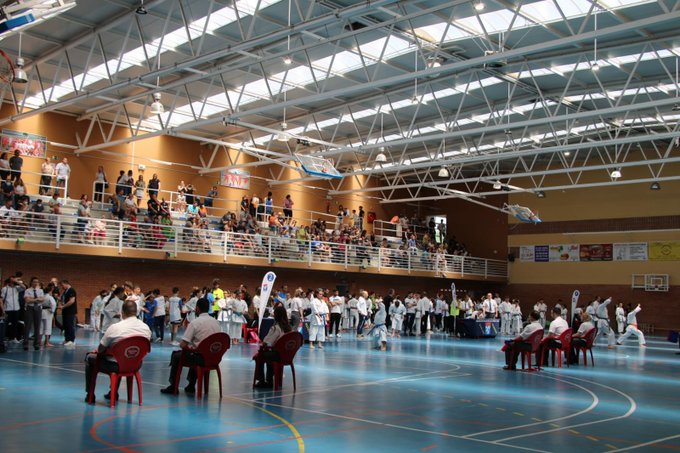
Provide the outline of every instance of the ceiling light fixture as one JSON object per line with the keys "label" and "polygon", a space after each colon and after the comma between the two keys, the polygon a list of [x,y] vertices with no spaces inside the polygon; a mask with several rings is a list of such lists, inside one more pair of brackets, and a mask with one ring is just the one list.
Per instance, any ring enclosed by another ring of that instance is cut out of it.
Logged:
{"label": "ceiling light fixture", "polygon": [[495,181],[493,185],[493,189],[498,190],[500,190],[502,187],[502,185],[500,181]]}
{"label": "ceiling light fixture", "polygon": [[617,168],[610,173],[611,178],[613,179],[617,179],[622,177],[622,173],[620,168]]}
{"label": "ceiling light fixture", "polygon": [[438,173],[438,177],[443,178],[448,178],[450,175],[448,169],[444,166],[442,166],[439,171]]}
{"label": "ceiling light fixture", "polygon": [[478,1],[474,3],[474,9],[477,11],[482,11],[485,9],[485,5],[482,1]]}
{"label": "ceiling light fixture", "polygon": [[19,36],[19,43],[18,56],[16,60],[16,66],[14,70],[13,78],[13,82],[18,83],[28,83],[28,78],[26,72],[23,68],[24,64],[24,60],[21,56],[22,40],[22,34],[20,31]]}
{"label": "ceiling light fixture", "polygon": [[375,160],[375,162],[378,163],[383,163],[387,162],[387,158],[385,154],[386,153],[380,152],[376,155]]}
{"label": "ceiling light fixture", "polygon": [[154,93],[153,96],[154,102],[150,105],[150,110],[152,114],[157,115],[164,113],[164,107],[162,103],[161,102],[161,93]]}
{"label": "ceiling light fixture", "polygon": [[546,197],[546,193],[544,191],[540,190],[539,190],[535,192],[537,197],[540,198],[544,198]]}
{"label": "ceiling light fixture", "polygon": [[568,157],[572,154],[571,153],[570,151],[566,151],[562,154],[564,154],[564,156]]}
{"label": "ceiling light fixture", "polygon": [[287,123],[282,121],[281,126],[281,132],[277,134],[276,140],[280,142],[286,142],[289,140],[289,136],[286,131],[287,127]]}
{"label": "ceiling light fixture", "polygon": [[650,190],[656,191],[661,190],[661,186],[660,183],[655,181],[650,186]]}
{"label": "ceiling light fixture", "polygon": [[[290,55],[291,45],[290,36],[290,32],[287,37],[287,49],[288,53],[283,59],[284,64],[287,65],[291,65],[292,63],[292,59]],[[288,27],[290,30],[291,24],[291,14],[292,0],[289,0],[288,7]]]}
{"label": "ceiling light fixture", "polygon": [[148,13],[143,4],[143,0],[140,1],[140,5],[135,11],[135,13],[139,15],[147,15]]}
{"label": "ceiling light fixture", "polygon": [[430,68],[438,68],[442,66],[442,59],[438,57],[430,56],[432,57],[428,57],[427,63],[427,67]]}

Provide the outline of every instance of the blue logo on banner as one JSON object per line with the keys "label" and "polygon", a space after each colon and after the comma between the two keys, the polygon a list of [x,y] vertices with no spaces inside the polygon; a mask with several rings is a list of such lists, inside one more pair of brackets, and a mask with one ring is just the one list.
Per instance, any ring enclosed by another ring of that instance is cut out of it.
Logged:
{"label": "blue logo on banner", "polygon": [[267,280],[271,282],[275,279],[273,278],[275,278],[273,273],[268,273],[267,276]]}
{"label": "blue logo on banner", "polygon": [[491,323],[488,322],[484,324],[484,334],[487,335],[492,335]]}

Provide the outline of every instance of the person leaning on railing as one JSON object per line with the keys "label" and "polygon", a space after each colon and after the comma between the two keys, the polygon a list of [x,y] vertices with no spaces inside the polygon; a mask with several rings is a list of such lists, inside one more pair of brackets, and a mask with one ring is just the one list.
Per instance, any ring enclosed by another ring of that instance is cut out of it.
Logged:
{"label": "person leaning on railing", "polygon": [[39,191],[39,195],[49,195],[52,188],[52,180],[55,172],[55,168],[51,163],[49,158],[45,158],[41,166],[41,175]]}

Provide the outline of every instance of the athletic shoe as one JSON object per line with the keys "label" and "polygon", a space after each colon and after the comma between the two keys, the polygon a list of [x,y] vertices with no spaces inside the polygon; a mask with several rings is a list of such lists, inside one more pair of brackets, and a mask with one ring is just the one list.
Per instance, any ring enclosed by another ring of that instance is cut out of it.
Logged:
{"label": "athletic shoe", "polygon": [[190,394],[192,395],[196,393],[195,388],[194,386],[188,385],[184,388],[185,393]]}
{"label": "athletic shoe", "polygon": [[76,346],[74,342],[70,341],[65,343],[64,344],[64,348],[69,349],[75,349]]}
{"label": "athletic shoe", "polygon": [[179,346],[180,343],[176,341],[174,341],[170,343],[172,347],[173,346]]}
{"label": "athletic shoe", "polygon": [[[103,397],[107,400],[110,400],[111,398],[111,392],[109,392]],[[119,395],[117,393],[116,395],[116,401],[120,400],[119,399]]]}
{"label": "athletic shoe", "polygon": [[173,386],[170,386],[163,388],[159,391],[163,394],[169,394],[173,395],[175,392],[174,393],[174,388]]}
{"label": "athletic shoe", "polygon": [[341,334],[339,332],[337,335],[336,333],[336,338],[341,338]]}

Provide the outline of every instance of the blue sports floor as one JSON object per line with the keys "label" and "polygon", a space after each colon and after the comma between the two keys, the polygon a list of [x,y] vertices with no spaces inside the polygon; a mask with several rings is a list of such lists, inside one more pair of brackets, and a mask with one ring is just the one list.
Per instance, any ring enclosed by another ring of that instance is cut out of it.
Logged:
{"label": "blue sports floor", "polygon": [[158,393],[167,383],[170,345],[154,345],[142,368],[144,405],[126,404],[124,383],[118,407],[110,409],[103,397],[109,377],[99,375],[96,406],[84,404],[84,353],[97,345],[93,333],[79,330],[76,350],[65,350],[59,345],[47,351],[27,352],[16,346],[0,356],[0,452],[216,452],[238,450],[252,452],[345,452],[508,451],[597,452],[637,450],[643,452],[680,450],[680,358],[677,347],[658,338],[648,338],[648,347],[642,351],[635,342],[611,351],[603,344],[595,348],[595,367],[549,368],[537,373],[503,372],[502,340],[451,340],[438,335],[389,341],[387,353],[372,350],[373,342],[355,340],[351,335],[326,344],[325,350],[311,350],[305,345],[296,358],[298,389],[294,394],[289,369],[285,371],[283,392],[251,390],[253,363],[250,359],[257,346],[234,345],[222,362],[225,398],[219,400],[216,375],[211,379],[209,396],[201,402],[183,393],[176,397]]}

